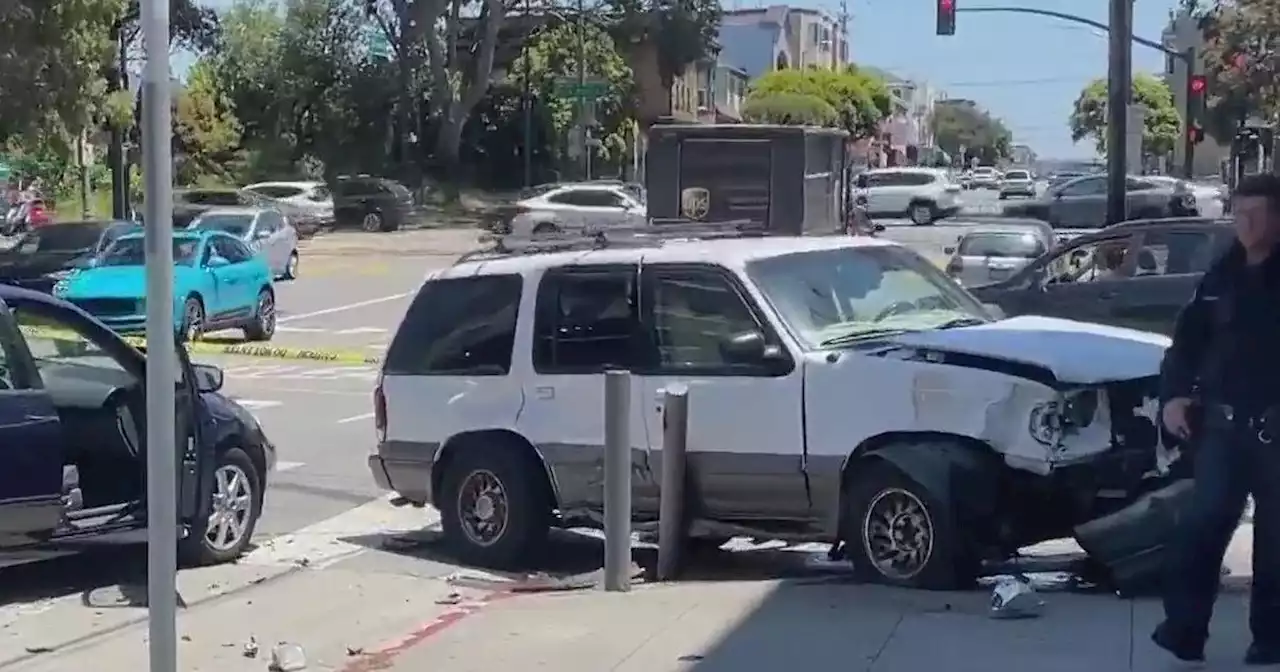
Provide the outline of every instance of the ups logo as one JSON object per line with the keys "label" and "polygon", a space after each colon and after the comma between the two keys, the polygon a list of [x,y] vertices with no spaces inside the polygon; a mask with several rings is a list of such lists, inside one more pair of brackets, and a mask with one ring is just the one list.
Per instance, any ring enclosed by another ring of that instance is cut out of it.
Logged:
{"label": "ups logo", "polygon": [[681,216],[693,220],[701,220],[707,217],[710,207],[710,193],[708,189],[700,187],[691,187],[681,191]]}

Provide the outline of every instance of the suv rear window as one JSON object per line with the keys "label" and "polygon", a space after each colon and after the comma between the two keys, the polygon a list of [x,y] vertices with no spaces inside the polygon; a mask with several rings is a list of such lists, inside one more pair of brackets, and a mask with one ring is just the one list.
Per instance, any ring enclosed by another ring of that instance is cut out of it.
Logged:
{"label": "suv rear window", "polygon": [[1004,178],[1007,180],[1024,180],[1029,179],[1029,174],[1024,171],[1010,171],[1004,174]]}
{"label": "suv rear window", "polygon": [[523,282],[520,275],[489,275],[428,281],[419,292],[406,314],[388,351],[384,371],[388,375],[506,375],[510,369]]}

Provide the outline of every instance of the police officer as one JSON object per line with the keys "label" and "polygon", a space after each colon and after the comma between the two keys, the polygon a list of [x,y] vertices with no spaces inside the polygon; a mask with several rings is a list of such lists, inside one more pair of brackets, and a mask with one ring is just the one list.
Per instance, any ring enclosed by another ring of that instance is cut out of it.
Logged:
{"label": "police officer", "polygon": [[1252,494],[1255,502],[1253,564],[1250,622],[1253,641],[1244,658],[1247,665],[1280,665],[1280,249],[1280,176],[1256,174],[1242,180],[1232,198],[1235,241],[1229,252],[1205,274],[1191,302],[1182,311],[1161,370],[1162,422],[1167,430],[1189,442],[1195,485],[1193,499],[1170,544],[1164,592],[1165,621],[1153,632],[1152,641],[1182,661],[1202,661],[1225,550],[1240,520],[1247,496]]}

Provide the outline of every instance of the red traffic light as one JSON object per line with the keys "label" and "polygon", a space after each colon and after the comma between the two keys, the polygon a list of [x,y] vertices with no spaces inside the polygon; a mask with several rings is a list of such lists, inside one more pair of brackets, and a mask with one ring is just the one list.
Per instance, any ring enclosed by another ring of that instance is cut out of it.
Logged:
{"label": "red traffic light", "polygon": [[955,0],[937,0],[936,12],[937,16],[937,35],[946,36],[954,35],[956,26],[956,13]]}
{"label": "red traffic light", "polygon": [[1194,94],[1203,94],[1208,86],[1204,75],[1192,75],[1189,85],[1190,91]]}

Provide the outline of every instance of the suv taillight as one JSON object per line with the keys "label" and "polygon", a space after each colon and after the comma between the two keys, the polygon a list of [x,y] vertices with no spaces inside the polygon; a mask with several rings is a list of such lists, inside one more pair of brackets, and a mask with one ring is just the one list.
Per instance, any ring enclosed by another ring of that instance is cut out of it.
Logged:
{"label": "suv taillight", "polygon": [[386,438],[387,416],[386,401],[383,389],[383,377],[380,372],[373,393],[374,419],[377,440],[382,443]]}

